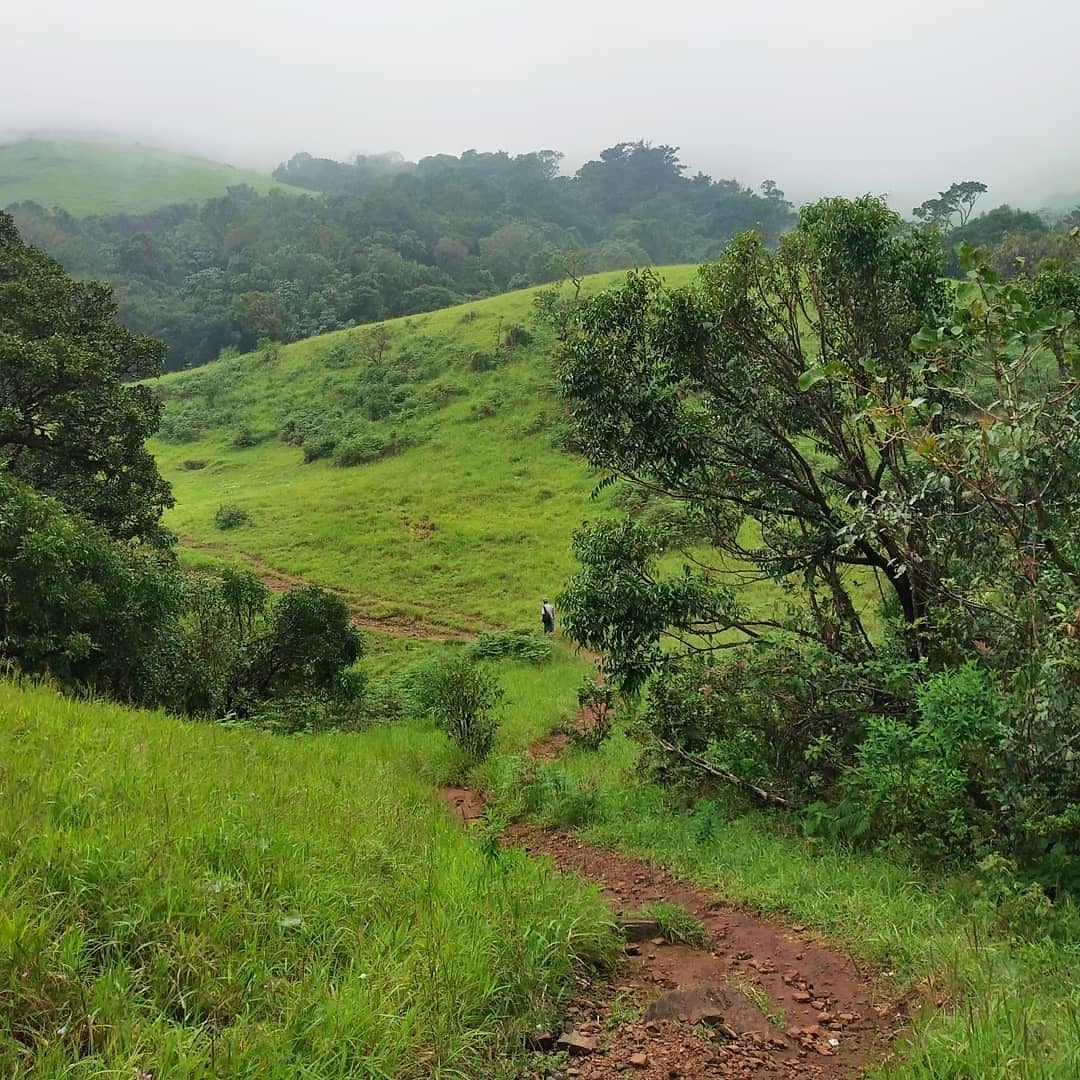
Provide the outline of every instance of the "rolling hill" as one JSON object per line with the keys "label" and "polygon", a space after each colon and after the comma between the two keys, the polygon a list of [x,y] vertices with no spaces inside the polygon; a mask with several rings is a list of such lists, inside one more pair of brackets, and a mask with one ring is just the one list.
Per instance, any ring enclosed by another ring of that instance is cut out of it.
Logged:
{"label": "rolling hill", "polygon": [[[523,291],[383,324],[386,343],[380,360],[370,327],[344,331],[166,376],[156,382],[167,403],[161,437],[152,444],[162,471],[174,487],[177,505],[167,518],[193,561],[206,556],[246,561],[272,576],[301,578],[343,590],[355,608],[369,616],[437,628],[471,630],[535,622],[542,596],[557,592],[572,567],[571,532],[600,508],[588,498],[597,478],[560,445],[560,406],[552,391],[554,335],[532,317],[534,290]],[[236,504],[251,523],[225,531],[215,526],[215,514],[225,504]],[[670,281],[689,281],[694,269],[681,266],[664,271]],[[587,289],[613,284],[620,274],[590,277]]]}
{"label": "rolling hill", "polygon": [[247,184],[264,194],[273,188],[305,195],[302,191],[259,174],[214,161],[120,139],[69,139],[29,138],[0,145],[0,208],[28,200],[49,208],[59,206],[76,217],[94,214],[147,211],[164,205],[201,200],[225,194],[230,186]]}

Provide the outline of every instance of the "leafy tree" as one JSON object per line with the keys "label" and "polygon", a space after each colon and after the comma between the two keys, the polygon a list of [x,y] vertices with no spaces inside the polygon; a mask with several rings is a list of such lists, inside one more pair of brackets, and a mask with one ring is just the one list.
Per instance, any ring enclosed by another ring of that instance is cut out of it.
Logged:
{"label": "leafy tree", "polygon": [[176,620],[181,606],[182,578],[172,553],[113,541],[103,528],[82,516],[66,512],[59,502],[0,470],[0,654],[25,673],[47,674],[69,689],[89,689],[121,699],[153,704],[161,700],[171,681],[171,661],[177,641]]}
{"label": "leafy tree", "polygon": [[919,476],[862,410],[869,386],[881,379],[896,402],[934,391],[912,367],[908,342],[925,321],[937,320],[946,300],[935,237],[929,232],[900,233],[900,218],[875,199],[825,201],[804,209],[798,225],[773,254],[754,233],[738,237],[717,266],[703,268],[698,287],[669,293],[650,271],[629,274],[624,288],[584,303],[559,376],[581,447],[593,466],[686,504],[711,533],[720,561],[675,582],[645,584],[638,540],[595,533],[595,554],[644,590],[636,609],[636,629],[627,627],[621,600],[579,577],[571,586],[571,631],[596,649],[615,649],[614,673],[635,682],[657,662],[661,625],[677,624],[709,645],[733,632],[752,641],[777,621],[747,614],[733,590],[720,586],[729,566],[779,581],[798,575],[811,595],[812,625],[801,631],[842,650],[868,648],[868,635],[849,583],[853,572],[876,576],[902,613],[907,649],[913,658],[924,653],[921,625],[938,570],[905,523],[875,518],[872,511],[889,492],[918,490]]}
{"label": "leafy tree", "polygon": [[130,332],[116,321],[116,307],[109,289],[97,283],[72,281],[57,261],[22,242],[10,215],[0,212],[0,467],[39,490],[54,495],[63,505],[92,519],[117,538],[156,537],[162,510],[173,503],[170,491],[143,442],[159,425],[161,406],[148,386],[131,385],[128,379],[159,374],[165,349],[161,342]]}
{"label": "leafy tree", "polygon": [[[934,231],[909,230],[878,200],[826,200],[807,208],[773,254],[754,236],[739,237],[719,265],[703,268],[698,286],[668,293],[650,273],[629,274],[624,288],[586,301],[564,325],[565,355],[559,376],[583,450],[593,466],[685,507],[690,534],[629,520],[604,522],[583,530],[574,541],[582,565],[562,599],[564,624],[575,638],[603,654],[610,677],[626,692],[648,691],[643,716],[666,769],[704,771],[768,802],[814,804],[812,819],[859,834],[870,816],[884,827],[937,833],[951,850],[1005,850],[1043,880],[1072,887],[1080,771],[1075,754],[1080,714],[1080,388],[1075,314],[1023,282],[1004,283],[968,248],[961,252],[969,276],[953,295],[943,287]],[[746,603],[744,588],[769,579],[786,599],[770,608]],[[682,544],[682,572],[660,572],[660,558]],[[916,786],[896,787],[896,769]]]}
{"label": "leafy tree", "polygon": [[958,216],[961,227],[966,224],[980,196],[989,189],[982,182],[970,181],[955,182],[945,191],[939,193],[937,198],[928,199],[913,209],[913,215],[926,225],[947,231],[953,226],[953,217]]}

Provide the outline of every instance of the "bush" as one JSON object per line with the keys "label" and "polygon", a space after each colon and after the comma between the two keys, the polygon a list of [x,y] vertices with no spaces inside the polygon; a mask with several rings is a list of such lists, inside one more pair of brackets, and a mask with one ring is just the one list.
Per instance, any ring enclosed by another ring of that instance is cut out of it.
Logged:
{"label": "bush", "polygon": [[433,663],[420,672],[416,690],[418,703],[448,735],[455,744],[476,759],[484,759],[493,747],[498,727],[497,710],[504,696],[496,676],[466,655],[461,655]]}
{"label": "bush", "polygon": [[498,660],[510,658],[537,665],[550,661],[553,649],[551,640],[545,635],[526,629],[481,632],[469,650],[476,660]]}
{"label": "bush", "polygon": [[235,504],[221,504],[215,514],[215,524],[218,529],[225,531],[254,524],[250,514],[243,508]]}
{"label": "bush", "polygon": [[302,447],[304,463],[311,463],[317,460],[329,457],[333,454],[337,446],[337,438],[329,434],[320,434],[304,439]]}
{"label": "bush", "polygon": [[124,700],[153,705],[171,680],[170,663],[176,644],[178,615],[181,604],[182,577],[173,553],[113,542],[104,529],[82,517],[66,512],[59,503],[0,472],[0,660],[12,661],[25,673],[50,675],[67,689],[89,689]]}
{"label": "bush", "polygon": [[235,435],[232,441],[233,448],[248,448],[253,447],[265,440],[266,436],[253,433],[250,428],[244,427]]}
{"label": "bush", "polygon": [[204,460],[188,459],[182,462],[182,468],[187,471],[196,471],[204,469],[208,463]]}
{"label": "bush", "polygon": [[586,677],[578,690],[579,716],[577,726],[573,733],[573,738],[576,743],[592,750],[598,749],[611,732],[615,711],[615,689],[609,684],[599,684],[591,677]]}
{"label": "bush", "polygon": [[510,348],[527,346],[531,344],[533,340],[533,336],[531,332],[519,324],[513,324],[508,329],[505,336],[504,341],[505,346]]}
{"label": "bush", "polygon": [[373,432],[355,435],[344,440],[336,446],[333,457],[333,464],[338,467],[350,467],[373,461],[383,456],[387,448],[387,444],[383,438]]}

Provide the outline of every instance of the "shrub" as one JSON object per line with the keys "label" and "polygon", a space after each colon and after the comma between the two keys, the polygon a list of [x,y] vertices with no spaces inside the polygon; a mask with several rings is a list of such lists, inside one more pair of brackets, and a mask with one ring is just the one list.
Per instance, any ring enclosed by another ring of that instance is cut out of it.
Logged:
{"label": "shrub", "polygon": [[337,437],[329,434],[318,434],[304,439],[302,446],[304,463],[310,463],[314,461],[329,457],[334,453],[337,445]]}
{"label": "shrub", "polygon": [[433,717],[454,743],[476,759],[484,759],[493,747],[498,727],[497,710],[504,696],[496,676],[465,654],[434,662],[418,674],[417,699],[422,709]]}
{"label": "shrub", "polygon": [[510,658],[534,664],[544,664],[550,660],[553,649],[551,640],[546,636],[528,629],[515,629],[480,633],[470,650],[473,657],[479,660],[498,660]]}
{"label": "shrub", "polygon": [[248,427],[244,427],[235,435],[232,441],[232,445],[236,448],[248,448],[256,446],[265,439],[265,435],[259,435],[253,432]]}
{"label": "shrub", "polygon": [[531,344],[533,340],[533,334],[523,326],[519,324],[512,324],[507,330],[504,340],[505,346],[510,348],[527,346]]}
{"label": "shrub", "polygon": [[115,697],[152,705],[170,678],[168,664],[174,648],[182,578],[174,556],[168,551],[138,548],[126,543],[114,543],[103,528],[78,515],[67,513],[57,501],[0,472],[0,661],[13,661],[25,673],[47,673],[68,689],[89,689]]}
{"label": "shrub", "polygon": [[579,714],[577,726],[572,734],[575,742],[590,749],[598,749],[610,733],[614,719],[615,707],[615,689],[609,684],[599,684],[591,677],[586,677],[578,691]]}
{"label": "shrub", "polygon": [[384,439],[373,432],[351,436],[336,445],[333,456],[333,464],[338,467],[350,467],[373,461],[384,455],[388,445]]}
{"label": "shrub", "polygon": [[196,471],[201,470],[206,467],[207,463],[205,460],[187,459],[182,464],[182,468],[187,471]]}
{"label": "shrub", "polygon": [[235,504],[221,504],[215,514],[215,524],[218,529],[225,531],[253,524],[251,516],[245,509]]}

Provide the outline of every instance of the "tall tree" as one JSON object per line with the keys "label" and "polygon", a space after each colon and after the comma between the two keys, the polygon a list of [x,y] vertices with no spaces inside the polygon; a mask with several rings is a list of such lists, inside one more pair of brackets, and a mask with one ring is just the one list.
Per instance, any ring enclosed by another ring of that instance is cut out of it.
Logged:
{"label": "tall tree", "polygon": [[159,374],[166,349],[162,343],[127,330],[117,320],[111,289],[98,283],[73,281],[57,261],[23,242],[10,215],[0,212],[0,464],[8,473],[103,526],[114,538],[159,538],[161,512],[172,503],[171,491],[143,443],[158,428],[161,406],[150,387],[130,383],[131,379]]}

